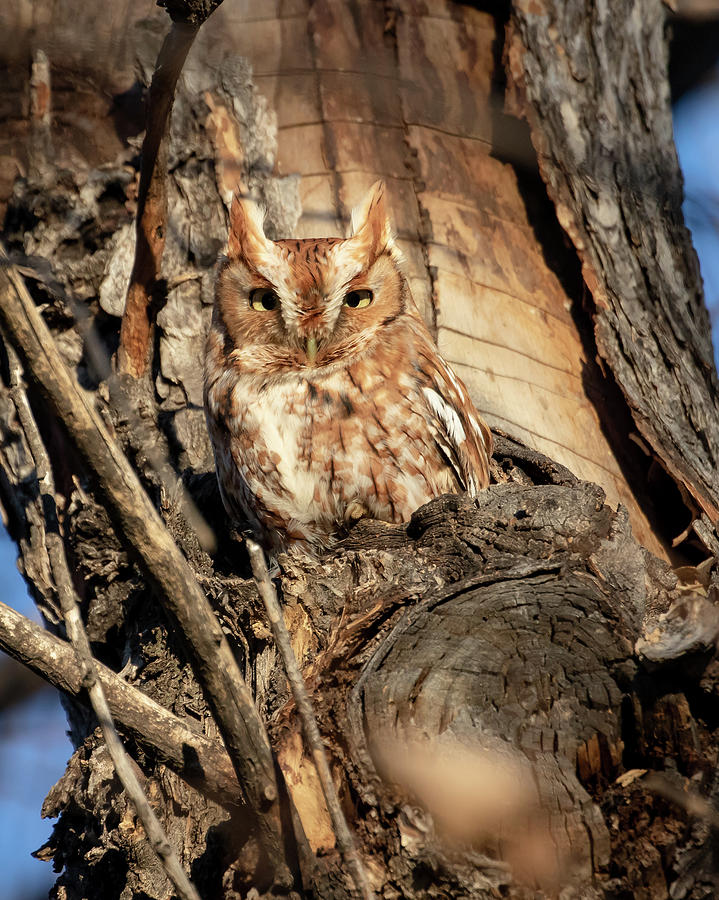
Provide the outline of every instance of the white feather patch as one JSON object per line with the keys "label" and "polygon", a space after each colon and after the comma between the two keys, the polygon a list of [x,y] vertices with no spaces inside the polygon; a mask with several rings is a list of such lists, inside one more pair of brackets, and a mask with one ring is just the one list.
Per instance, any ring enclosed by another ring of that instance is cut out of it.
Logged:
{"label": "white feather patch", "polygon": [[464,396],[466,393],[451,368],[446,363],[444,359],[440,357],[444,365],[443,369],[444,373],[452,385],[460,396]]}
{"label": "white feather patch", "polygon": [[456,411],[435,391],[429,388],[423,387],[422,391],[429,406],[438,419],[443,425],[450,440],[456,445],[458,445],[466,440],[466,435],[460,419]]}
{"label": "white feather patch", "polygon": [[[247,384],[238,384],[236,389],[238,393],[237,404],[245,407],[245,424],[252,430],[256,430],[261,436],[264,449],[277,460],[277,469],[283,483],[292,494],[292,499],[286,510],[311,510],[317,478],[309,467],[298,465],[297,458],[301,432],[305,422],[304,416],[287,415],[287,404],[296,391],[296,386],[271,385],[262,395],[261,401],[252,403],[251,409],[247,407]],[[263,486],[248,474],[247,479],[255,494]],[[284,509],[284,505],[281,501],[277,504]]]}
{"label": "white feather patch", "polygon": [[480,426],[478,420],[472,413],[469,417],[470,423],[475,433],[481,440],[483,446],[487,449],[487,443],[484,432]]}

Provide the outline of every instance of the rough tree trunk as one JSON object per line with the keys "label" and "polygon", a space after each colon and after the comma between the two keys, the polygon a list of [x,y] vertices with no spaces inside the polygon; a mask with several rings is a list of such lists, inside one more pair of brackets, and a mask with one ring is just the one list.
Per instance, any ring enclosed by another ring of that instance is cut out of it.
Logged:
{"label": "rough tree trunk", "polygon": [[[296,891],[307,896],[352,897],[242,545],[232,537],[218,497],[201,406],[201,354],[211,309],[214,261],[226,238],[227,202],[237,184],[266,202],[270,236],[341,234],[352,206],[375,178],[384,177],[415,297],[448,360],[460,371],[497,436],[492,485],[474,504],[463,496],[438,498],[400,528],[361,521],[338,551],[315,562],[293,553],[279,560],[284,615],[314,700],[343,804],[380,897],[572,896],[706,897],[719,890],[712,852],[717,747],[716,588],[719,428],[716,382],[696,260],[681,217],[680,177],[671,139],[663,10],[658,3],[519,2],[499,8],[448,2],[290,2],[261,8],[227,0],[202,28],[180,79],[167,150],[168,216],[149,377],[118,377],[111,370],[133,256],[143,94],[134,78],[147,85],[168,21],[129,1],[114,22],[90,22],[84,5],[66,1],[62,20],[77,22],[70,36],[52,19],[2,51],[7,64],[0,174],[6,211],[3,239],[69,366],[112,428],[221,619],[264,720],[302,829],[285,824]],[[28,581],[52,631],[63,635],[46,548],[42,443],[51,457],[65,543],[96,658],[212,743],[171,755],[138,716],[116,714],[151,800],[204,900],[281,890],[262,861],[253,825],[177,627],[163,611],[73,443],[5,338],[0,391],[2,502]],[[42,855],[55,860],[57,898],[166,898],[168,884],[121,789],[76,678],[47,675],[65,689],[75,753],[43,812],[60,818]],[[214,532],[214,547],[201,539],[179,482]],[[27,48],[49,55],[49,85],[38,53],[32,88],[25,67]]]}

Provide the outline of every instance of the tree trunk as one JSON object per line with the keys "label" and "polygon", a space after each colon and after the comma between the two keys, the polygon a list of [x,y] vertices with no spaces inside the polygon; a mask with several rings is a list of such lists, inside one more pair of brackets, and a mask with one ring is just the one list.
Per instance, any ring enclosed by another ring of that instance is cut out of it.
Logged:
{"label": "tree trunk", "polygon": [[[46,455],[50,460],[64,546],[108,700],[152,804],[203,899],[282,893],[335,898],[354,896],[242,545],[233,537],[219,498],[202,408],[202,352],[211,310],[215,259],[226,241],[228,201],[237,185],[265,202],[270,237],[343,234],[352,206],[377,177],[383,176],[414,296],[448,362],[461,374],[496,435],[491,487],[474,503],[464,496],[439,497],[401,527],[361,521],[338,550],[316,561],[294,552],[280,558],[278,581],[285,619],[317,713],[336,783],[374,891],[382,897],[594,897],[702,897],[719,890],[711,845],[716,824],[716,613],[719,426],[715,375],[696,259],[681,216],[681,184],[671,136],[664,13],[658,0],[624,3],[521,1],[499,8],[443,1],[278,3],[270,15],[228,0],[201,27],[178,83],[166,152],[167,225],[159,279],[150,283],[149,371],[143,376],[120,375],[112,368],[134,255],[143,101],[168,19],[133,1],[98,22],[85,5],[65,0],[61,11],[30,4],[35,28],[17,16],[14,42],[1,48],[8,75],[2,96],[7,142],[0,139],[0,198],[6,209],[3,241],[65,361],[131,463],[218,615],[267,730],[278,769],[285,879],[258,835],[258,811],[238,781],[187,646],[88,460],[79,453],[75,422],[59,420],[33,370],[32,354],[3,324],[1,498],[28,582],[52,632],[64,638],[48,544]],[[57,898],[167,898],[171,889],[113,769],[67,645],[47,642],[0,608],[0,643],[64,691],[75,753],[43,809],[58,820],[42,855],[55,861]],[[1,271],[3,298],[17,290]]]}

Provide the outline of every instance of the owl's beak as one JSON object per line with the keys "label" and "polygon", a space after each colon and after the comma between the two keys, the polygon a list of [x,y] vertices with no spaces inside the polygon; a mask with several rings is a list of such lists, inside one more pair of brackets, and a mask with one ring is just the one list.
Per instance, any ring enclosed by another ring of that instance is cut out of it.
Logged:
{"label": "owl's beak", "polygon": [[309,362],[313,363],[317,355],[318,348],[317,345],[317,339],[314,337],[308,337],[306,340],[306,355]]}

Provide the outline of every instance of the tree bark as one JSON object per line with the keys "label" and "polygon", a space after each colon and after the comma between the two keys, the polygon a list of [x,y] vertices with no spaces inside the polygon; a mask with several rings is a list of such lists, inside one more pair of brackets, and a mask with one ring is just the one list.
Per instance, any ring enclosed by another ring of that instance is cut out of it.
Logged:
{"label": "tree bark", "polygon": [[[46,546],[47,529],[32,419],[52,462],[62,534],[107,698],[158,816],[203,899],[280,893],[331,898],[353,896],[243,546],[233,536],[219,500],[202,410],[201,355],[211,309],[215,259],[226,239],[228,198],[238,185],[266,203],[271,236],[339,234],[367,184],[384,176],[414,295],[445,354],[496,431],[491,485],[475,503],[462,496],[439,497],[402,526],[360,521],[337,551],[315,560],[293,553],[280,557],[277,583],[293,645],[314,705],[337,787],[373,889],[381,897],[669,896],[700,897],[719,889],[711,848],[716,826],[716,535],[717,435],[716,382],[694,253],[682,223],[680,179],[670,136],[663,7],[517,1],[499,10],[440,0],[385,3],[296,0],[260,17],[227,1],[200,30],[178,83],[167,144],[167,231],[158,284],[160,299],[145,377],[111,373],[133,261],[142,88],[132,83],[135,56],[146,86],[167,24],[161,12],[144,22],[145,6],[127,2],[122,45],[68,0],[64,9],[94,36],[95,52],[70,47],[57,23],[48,23],[50,117],[40,129],[9,104],[8,129],[27,142],[1,146],[7,206],[3,238],[63,360],[101,420],[114,455],[125,456],[185,560],[169,573],[201,588],[211,603],[268,733],[281,808],[275,819],[290,878],[267,878],[255,824],[259,805],[237,768],[243,805],[209,695],[196,679],[187,646],[159,600],[164,590],[147,577],[147,546],[109,514],[107,480],[86,462],[69,416],[46,403],[47,389],[2,356],[0,498],[34,596],[56,638],[41,638],[0,609],[1,644],[65,692],[75,754],[43,808],[58,820],[41,856],[55,860],[57,899],[167,897],[167,883],[113,771],[65,643]],[[115,96],[113,127],[98,86]]]}
{"label": "tree bark", "polygon": [[[714,526],[719,518],[719,484],[716,475],[719,452],[719,394],[708,313],[704,304],[698,263],[681,212],[682,183],[672,136],[664,10],[652,1],[633,8],[637,29],[616,29],[626,7],[619,2],[580,19],[572,4],[547,2],[542,8],[529,3],[516,3],[512,22],[515,30],[510,46],[511,69],[527,94],[527,108],[541,170],[563,227],[571,237],[582,261],[584,281],[592,291],[594,328],[599,352],[611,370],[628,403],[636,426],[656,457],[693,501],[695,519],[705,515]],[[581,50],[570,58],[561,51],[580,35]]]}

